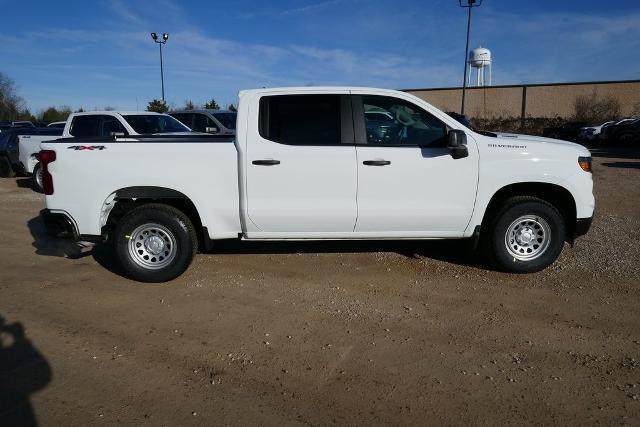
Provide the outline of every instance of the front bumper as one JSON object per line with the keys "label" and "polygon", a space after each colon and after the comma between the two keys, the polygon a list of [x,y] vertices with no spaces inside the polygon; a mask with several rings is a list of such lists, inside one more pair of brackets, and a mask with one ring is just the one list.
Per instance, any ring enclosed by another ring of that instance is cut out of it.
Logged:
{"label": "front bumper", "polygon": [[588,218],[580,218],[576,219],[576,223],[573,235],[574,238],[584,235],[588,232],[591,226],[593,220],[593,216]]}
{"label": "front bumper", "polygon": [[80,237],[76,226],[73,220],[66,213],[60,212],[53,212],[48,209],[44,209],[39,213],[44,223],[46,232],[55,237],[77,239]]}

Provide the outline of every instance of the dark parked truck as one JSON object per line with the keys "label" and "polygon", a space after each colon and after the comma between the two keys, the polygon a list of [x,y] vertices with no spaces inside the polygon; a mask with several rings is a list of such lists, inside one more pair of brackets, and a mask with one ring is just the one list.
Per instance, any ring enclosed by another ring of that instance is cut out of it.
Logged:
{"label": "dark parked truck", "polygon": [[576,141],[580,132],[581,128],[585,127],[588,124],[585,122],[581,122],[576,121],[572,122],[568,122],[556,127],[548,127],[543,129],[543,136],[549,138],[565,140],[572,141]]}

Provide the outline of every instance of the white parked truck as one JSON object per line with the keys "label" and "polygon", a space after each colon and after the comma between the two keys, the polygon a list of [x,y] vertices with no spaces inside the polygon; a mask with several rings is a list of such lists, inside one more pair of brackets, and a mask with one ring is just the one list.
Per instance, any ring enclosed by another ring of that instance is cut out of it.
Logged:
{"label": "white parked truck", "polygon": [[349,87],[309,87],[241,91],[240,95],[236,138],[211,135],[139,136],[120,144],[121,137],[64,139],[41,144],[46,207],[42,212],[45,223],[54,232],[84,240],[110,240],[123,271],[136,280],[154,282],[170,281],[186,270],[198,248],[206,250],[219,239],[270,240],[350,239],[477,239],[501,269],[514,272],[536,272],[555,262],[565,243],[588,231],[594,211],[590,152],[581,146],[568,142],[536,137],[475,132],[419,98],[401,91]]}

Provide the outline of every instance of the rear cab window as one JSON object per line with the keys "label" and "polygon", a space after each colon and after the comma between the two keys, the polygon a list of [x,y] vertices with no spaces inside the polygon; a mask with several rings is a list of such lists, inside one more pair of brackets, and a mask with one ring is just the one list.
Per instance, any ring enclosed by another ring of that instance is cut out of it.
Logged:
{"label": "rear cab window", "polygon": [[275,142],[288,145],[338,145],[342,143],[341,102],[341,95],[274,95],[270,96],[263,96],[260,100],[259,123],[259,134],[265,139]]}

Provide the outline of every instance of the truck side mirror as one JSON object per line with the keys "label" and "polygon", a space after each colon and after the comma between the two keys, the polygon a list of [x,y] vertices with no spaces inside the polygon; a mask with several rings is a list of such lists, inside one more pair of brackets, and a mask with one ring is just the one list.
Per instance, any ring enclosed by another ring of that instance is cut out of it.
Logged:
{"label": "truck side mirror", "polygon": [[216,127],[206,127],[205,130],[206,133],[217,134],[219,131],[220,130]]}
{"label": "truck side mirror", "polygon": [[451,150],[452,158],[457,159],[463,158],[468,156],[467,141],[467,137],[465,132],[457,129],[453,129],[448,132],[447,138],[448,136],[447,147]]}

